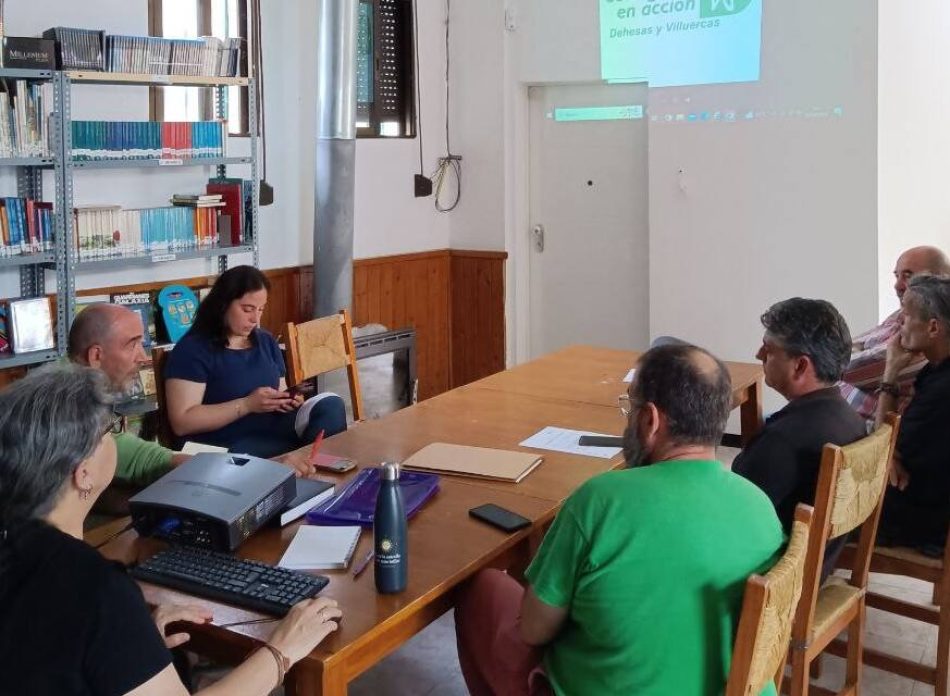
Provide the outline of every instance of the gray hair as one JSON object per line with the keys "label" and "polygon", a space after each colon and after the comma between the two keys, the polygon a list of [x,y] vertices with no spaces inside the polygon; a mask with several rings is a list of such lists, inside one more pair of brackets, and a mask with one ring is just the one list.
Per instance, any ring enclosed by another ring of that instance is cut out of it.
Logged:
{"label": "gray hair", "polygon": [[791,356],[807,356],[811,361],[818,379],[829,384],[839,381],[850,360],[852,343],[850,331],[844,318],[830,302],[814,299],[792,298],[772,305],[761,317],[761,322],[768,333],[779,342],[780,346]]}
{"label": "gray hair", "polygon": [[0,392],[0,529],[13,523],[43,517],[54,507],[64,484],[80,464],[94,452],[111,420],[113,399],[106,377],[96,369],[57,363],[34,371]]}
{"label": "gray hair", "polygon": [[918,274],[909,280],[906,291],[913,294],[915,308],[919,310],[920,317],[926,321],[934,319],[943,325],[945,331],[950,335],[950,277],[925,274]]}

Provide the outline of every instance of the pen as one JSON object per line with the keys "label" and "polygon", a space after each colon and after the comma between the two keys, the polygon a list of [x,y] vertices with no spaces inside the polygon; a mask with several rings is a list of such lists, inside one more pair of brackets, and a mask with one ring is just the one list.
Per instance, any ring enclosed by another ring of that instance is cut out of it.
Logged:
{"label": "pen", "polygon": [[308,462],[311,468],[313,468],[324,436],[324,430],[321,430],[314,441],[311,450]]}
{"label": "pen", "polygon": [[367,553],[365,557],[358,563],[353,572],[354,579],[356,579],[367,567],[372,560],[374,555],[372,547]]}

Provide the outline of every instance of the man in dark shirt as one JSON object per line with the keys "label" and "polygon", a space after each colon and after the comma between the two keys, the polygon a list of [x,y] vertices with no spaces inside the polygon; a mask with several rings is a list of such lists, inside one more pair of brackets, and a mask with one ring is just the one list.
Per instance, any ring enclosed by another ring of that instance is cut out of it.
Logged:
{"label": "man in dark shirt", "polygon": [[897,381],[901,371],[921,355],[928,361],[915,380],[913,396],[903,415],[882,515],[879,543],[913,546],[933,555],[942,555],[950,516],[950,278],[930,275],[919,275],[911,279],[903,298],[900,331],[888,344],[886,364],[880,388],[881,395],[878,408],[878,422],[890,410],[894,410],[899,392]]}
{"label": "man in dark shirt", "polygon": [[[850,358],[851,338],[846,322],[834,306],[823,300],[793,298],[773,305],[761,318],[765,331],[762,344],[756,356],[763,364],[765,382],[790,402],[768,419],[763,429],[735,459],[732,470],[756,484],[771,498],[786,533],[791,529],[795,506],[801,502],[813,505],[822,451],[825,444],[846,445],[866,435],[866,423],[846,402],[836,386]],[[845,541],[845,536],[828,542],[823,577],[827,576]]]}

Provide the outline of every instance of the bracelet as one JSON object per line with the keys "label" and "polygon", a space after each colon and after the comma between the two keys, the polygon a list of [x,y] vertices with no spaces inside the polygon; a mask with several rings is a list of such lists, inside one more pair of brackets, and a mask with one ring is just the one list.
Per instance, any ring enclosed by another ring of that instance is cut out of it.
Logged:
{"label": "bracelet", "polygon": [[282,684],[287,671],[290,669],[291,665],[290,659],[274,646],[268,643],[264,643],[262,647],[268,650],[275,660],[278,668],[278,679],[277,684],[278,686]]}
{"label": "bracelet", "polygon": [[884,382],[883,380],[877,390],[878,393],[887,394],[895,398],[899,398],[901,393],[899,384],[892,382]]}

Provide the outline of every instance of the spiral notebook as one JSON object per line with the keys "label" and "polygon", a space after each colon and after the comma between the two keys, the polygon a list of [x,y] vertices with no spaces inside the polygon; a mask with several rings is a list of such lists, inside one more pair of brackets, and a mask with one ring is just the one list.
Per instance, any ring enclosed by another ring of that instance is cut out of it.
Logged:
{"label": "spiral notebook", "polygon": [[296,570],[343,569],[348,567],[360,538],[361,526],[322,526],[302,525],[298,529],[288,548],[278,564],[280,567]]}

